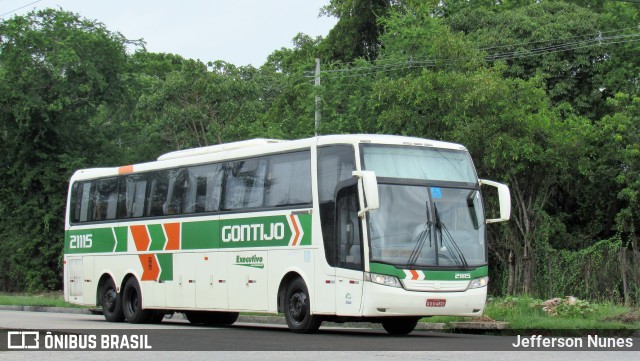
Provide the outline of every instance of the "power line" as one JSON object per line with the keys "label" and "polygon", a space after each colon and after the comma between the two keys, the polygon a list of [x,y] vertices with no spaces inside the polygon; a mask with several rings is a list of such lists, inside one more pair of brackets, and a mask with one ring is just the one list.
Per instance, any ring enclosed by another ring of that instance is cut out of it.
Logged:
{"label": "power line", "polygon": [[[640,27],[636,26],[637,27],[631,27],[616,29],[605,31],[600,31],[596,34],[574,36],[547,40],[543,40],[503,45],[481,48],[477,49],[480,51],[488,51],[501,48],[525,46],[533,44],[548,43],[581,38],[587,39],[591,39],[600,37],[604,34],[615,33],[631,30],[638,30]],[[330,69],[323,71],[323,73],[344,72],[349,72],[358,69],[370,70],[371,68],[384,67],[390,64],[397,65],[393,60],[380,59],[376,61],[376,64],[372,66],[356,67],[349,67],[354,64],[354,62],[348,63],[346,67],[338,69]],[[415,61],[415,65],[419,65],[422,61]],[[307,75],[311,75],[314,72],[306,72]]]}
{"label": "power line", "polygon": [[10,14],[20,10],[29,6],[33,5],[42,1],[43,0],[38,0],[33,2],[32,2],[23,6],[10,11],[0,15],[0,17],[3,17]]}
{"label": "power line", "polygon": [[597,34],[585,35],[581,35],[569,37],[552,39],[548,40],[542,40],[522,43],[508,44],[490,47],[479,49],[487,51],[500,48],[511,47],[522,46],[541,43],[555,42],[574,39],[581,38],[589,39],[600,36],[603,34],[615,33],[630,30],[637,30],[640,28],[636,26],[634,27],[623,28],[606,31],[601,31]]}
{"label": "power line", "polygon": [[[626,34],[607,36],[601,36],[605,33],[617,32],[634,28],[626,28],[600,33],[595,37],[588,39],[544,46],[532,49],[521,50],[492,54],[485,56],[484,60],[490,62],[530,57],[599,46],[605,46],[617,44],[622,44],[640,41],[640,33]],[[389,63],[379,63],[369,66],[364,66],[352,68],[331,69],[322,71],[325,75],[329,75],[332,78],[344,78],[371,75],[380,72],[387,72],[402,69],[425,68],[451,64],[458,59],[446,58],[448,59],[432,59],[416,60],[412,59],[399,62]],[[540,42],[530,42],[525,44],[542,43]],[[564,39],[576,39],[576,37]],[[461,59],[471,59],[469,58],[458,58]]]}

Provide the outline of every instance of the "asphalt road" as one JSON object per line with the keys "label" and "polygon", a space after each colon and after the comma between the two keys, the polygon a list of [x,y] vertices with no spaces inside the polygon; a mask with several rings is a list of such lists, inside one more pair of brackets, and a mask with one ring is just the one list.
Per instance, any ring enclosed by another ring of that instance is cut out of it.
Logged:
{"label": "asphalt road", "polygon": [[[182,320],[166,320],[161,324],[136,325],[106,322],[102,316],[55,313],[12,311],[0,311],[1,348],[6,350],[8,333],[18,330],[40,330],[40,342],[44,342],[45,333],[49,331],[59,340],[67,340],[71,337],[95,337],[99,348],[101,337],[111,338],[112,344],[124,348],[132,346],[135,336],[141,346],[151,347],[151,351],[136,352],[110,351],[81,351],[67,352],[45,351],[37,353],[38,358],[45,357],[52,360],[86,359],[88,353],[92,360],[132,357],[151,358],[155,360],[176,359],[241,359],[245,360],[272,359],[281,361],[306,359],[363,360],[398,358],[409,359],[451,360],[461,358],[492,361],[541,359],[558,360],[572,359],[589,360],[638,360],[638,351],[580,351],[569,348],[570,353],[559,351],[512,351],[516,337],[457,334],[429,331],[415,331],[408,336],[392,337],[381,330],[364,329],[332,328],[323,327],[317,334],[307,335],[294,334],[281,325],[238,324],[222,328],[193,326]],[[34,351],[0,352],[0,360],[9,355],[12,360],[33,359]],[[640,340],[636,338],[633,342],[636,350]]]}

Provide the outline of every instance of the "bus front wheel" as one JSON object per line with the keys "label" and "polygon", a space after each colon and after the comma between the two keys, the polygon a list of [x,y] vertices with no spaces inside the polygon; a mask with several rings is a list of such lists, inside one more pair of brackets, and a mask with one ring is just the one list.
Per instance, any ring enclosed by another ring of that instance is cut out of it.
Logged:
{"label": "bus front wheel", "polygon": [[139,284],[135,277],[131,277],[125,284],[122,297],[124,315],[127,321],[127,322],[137,324],[149,322],[153,315],[154,310],[146,310],[142,308],[142,297]]}
{"label": "bus front wheel", "polygon": [[284,311],[286,323],[291,331],[299,333],[312,333],[318,330],[318,329],[323,321],[317,316],[311,315],[309,294],[306,286],[303,280],[297,277],[288,287],[285,295],[284,304]]}
{"label": "bus front wheel", "polygon": [[99,294],[100,296],[100,303],[102,307],[103,314],[106,320],[110,322],[122,322],[125,318],[122,307],[121,296],[117,292],[115,284],[113,280],[109,277],[102,286]]}
{"label": "bus front wheel", "polygon": [[382,325],[385,330],[390,334],[395,335],[405,335],[411,333],[415,328],[420,318],[410,317],[412,318],[398,318],[390,319],[382,321]]}

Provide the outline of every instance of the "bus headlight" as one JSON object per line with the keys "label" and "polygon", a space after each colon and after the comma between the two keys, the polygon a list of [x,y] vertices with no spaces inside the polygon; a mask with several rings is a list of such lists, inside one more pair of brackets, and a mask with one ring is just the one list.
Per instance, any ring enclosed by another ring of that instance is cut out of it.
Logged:
{"label": "bus headlight", "polygon": [[394,287],[401,287],[400,281],[399,281],[397,277],[393,276],[377,274],[373,273],[365,273],[365,280],[368,281],[379,284]]}
{"label": "bus headlight", "polygon": [[470,286],[469,284],[469,289],[479,288],[487,286],[489,279],[488,275],[483,277],[477,278],[471,281]]}

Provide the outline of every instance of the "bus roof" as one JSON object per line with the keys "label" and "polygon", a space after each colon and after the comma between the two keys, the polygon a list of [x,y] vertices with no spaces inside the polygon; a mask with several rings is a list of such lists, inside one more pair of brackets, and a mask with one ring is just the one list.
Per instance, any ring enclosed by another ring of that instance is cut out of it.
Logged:
{"label": "bus roof", "polygon": [[174,151],[162,155],[155,161],[118,167],[84,169],[76,171],[72,177],[72,181],[75,180],[114,176],[135,172],[141,172],[159,169],[177,167],[184,165],[198,164],[248,157],[260,154],[266,154],[306,148],[316,145],[320,146],[334,144],[377,144],[422,146],[466,151],[465,147],[459,144],[412,137],[389,135],[367,134],[347,134],[343,135],[327,135],[295,140],[288,140],[266,139],[260,138],[203,147]]}

